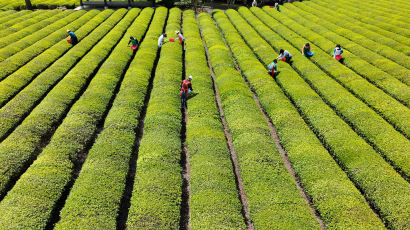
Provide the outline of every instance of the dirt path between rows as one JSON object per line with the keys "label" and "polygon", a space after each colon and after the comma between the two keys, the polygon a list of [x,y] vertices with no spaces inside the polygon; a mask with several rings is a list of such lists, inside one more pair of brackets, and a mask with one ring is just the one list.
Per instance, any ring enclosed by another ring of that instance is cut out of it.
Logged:
{"label": "dirt path between rows", "polygon": [[[191,179],[190,173],[189,152],[186,143],[186,135],[187,137],[186,129],[188,121],[188,113],[187,109],[181,106],[182,119],[181,120],[181,165],[182,169],[181,174],[183,182],[182,187],[181,201],[180,220],[180,230],[190,230],[190,202],[191,194],[190,177]],[[185,42],[183,42],[182,51],[182,62],[183,66],[182,73],[182,77],[181,81],[185,79],[186,74],[185,67]],[[181,32],[183,35],[183,12],[181,12],[182,16],[181,21]]]}

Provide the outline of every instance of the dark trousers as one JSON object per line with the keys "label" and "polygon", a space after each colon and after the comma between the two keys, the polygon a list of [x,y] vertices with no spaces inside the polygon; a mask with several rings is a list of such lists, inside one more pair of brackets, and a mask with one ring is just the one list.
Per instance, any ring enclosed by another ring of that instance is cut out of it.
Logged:
{"label": "dark trousers", "polygon": [[184,91],[181,91],[181,101],[182,107],[187,108],[187,104],[188,92]]}
{"label": "dark trousers", "polygon": [[73,37],[72,36],[71,41],[72,39],[71,44],[74,45],[78,43],[78,41],[77,37]]}

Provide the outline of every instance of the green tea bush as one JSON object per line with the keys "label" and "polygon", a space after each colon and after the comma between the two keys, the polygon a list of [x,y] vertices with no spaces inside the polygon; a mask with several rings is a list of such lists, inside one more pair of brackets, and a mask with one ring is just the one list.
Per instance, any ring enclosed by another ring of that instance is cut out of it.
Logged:
{"label": "green tea bush", "polygon": [[[356,186],[360,188],[367,200],[379,211],[382,218],[386,225],[401,228],[407,226],[406,214],[410,210],[404,203],[408,201],[409,187],[407,181],[402,178],[376,151],[361,138],[330,108],[323,102],[321,97],[313,90],[310,87],[291,67],[285,64],[281,68],[281,73],[276,77],[279,84],[287,94],[314,131],[329,150],[337,162],[347,173]],[[313,66],[309,68],[309,62],[302,55],[281,39],[275,41],[276,48],[285,48],[293,54],[294,61],[292,67],[298,70],[304,78],[312,80],[320,76],[320,71],[312,71]],[[338,104],[339,108],[344,104],[348,103],[344,102]],[[243,30],[249,32],[251,28],[247,28]],[[255,31],[253,36],[258,37]],[[329,81],[321,80],[329,84]],[[269,63],[270,59],[264,62]],[[284,73],[284,69],[289,71]],[[331,90],[335,90],[332,86]]]}
{"label": "green tea bush", "polygon": [[[369,3],[368,1],[362,1],[362,4],[353,4],[348,1],[338,1],[337,4],[343,4],[343,8],[350,10],[353,12],[360,13],[364,16],[360,19],[367,23],[376,25],[381,28],[385,28],[388,30],[402,34],[401,28],[409,27],[402,24],[401,22],[410,22],[408,18],[408,14],[403,8],[399,11],[390,9],[397,3],[391,2],[388,7],[381,7],[377,5],[377,2],[373,2]],[[409,34],[407,31],[405,33]],[[388,22],[392,21],[392,23]]]}
{"label": "green tea bush", "polygon": [[[370,50],[374,53],[376,53],[393,61],[406,68],[410,68],[410,58],[408,55],[409,50],[408,47],[403,47],[398,44],[394,44],[386,45],[389,43],[377,42],[373,41],[367,37],[371,35],[366,31],[362,28],[358,28],[353,31],[351,29],[356,26],[346,21],[340,20],[342,16],[336,13],[334,13],[330,16],[324,13],[320,6],[315,6],[308,2],[305,2],[300,4],[296,3],[295,6],[297,6],[305,12],[308,12],[316,16],[310,21],[317,22],[330,30],[334,31],[344,37]],[[390,47],[395,47],[394,49]]]}
{"label": "green tea bush", "polygon": [[[369,8],[365,9],[367,10],[359,9],[361,6],[352,7],[347,4],[340,4],[338,0],[338,3],[333,1],[331,5],[326,1],[311,1],[326,7],[329,11],[330,9],[335,11],[345,16],[342,19],[363,27],[364,27],[381,35],[387,37],[403,44],[410,47],[410,40],[406,37],[402,35],[392,32],[386,29],[382,26],[381,28],[375,25],[379,23],[383,23],[382,21],[372,19],[375,13],[371,12],[369,13],[372,14],[372,18],[366,15],[370,9]],[[392,18],[391,14],[390,17],[389,22]],[[386,20],[385,24],[389,25]],[[397,20],[404,20],[402,19],[394,19]]]}
{"label": "green tea bush", "polygon": [[[373,110],[363,103],[332,79],[327,77],[318,67],[311,63],[305,58],[301,58],[297,63],[302,63],[299,65],[294,65],[303,78],[324,98],[327,103],[336,110],[341,117],[345,120],[362,136],[373,145],[390,161],[394,167],[400,171],[408,178],[410,174],[410,158],[405,154],[410,147],[410,143],[407,138],[398,132]],[[351,84],[357,88],[354,92],[385,118],[408,137],[410,134],[409,124],[410,120],[408,108],[398,103],[381,92],[377,93],[372,93],[374,89],[370,88],[364,88],[365,81],[350,80]],[[270,39],[270,43],[278,50],[282,47],[286,46],[291,53],[303,57],[299,51],[292,47],[277,34],[290,35],[292,44],[297,43],[300,48],[306,41],[294,33],[277,22],[272,19],[269,22],[277,33],[279,34],[271,33],[265,38]],[[349,82],[349,77],[354,77],[354,73],[349,73],[347,68],[344,70],[337,66],[339,63],[332,59],[318,49],[314,49],[316,53],[311,59],[317,63],[330,74],[341,81]],[[255,10],[255,15],[263,15],[264,12]],[[383,100],[390,102],[385,104]],[[353,91],[352,87],[348,88]]]}
{"label": "green tea bush", "polygon": [[[363,36],[362,38],[371,40],[376,42],[369,46],[373,48],[372,50],[381,50],[380,53],[387,52],[391,49],[400,52],[395,54],[401,53],[407,56],[410,54],[410,46],[402,44],[396,41],[391,38],[387,37],[383,34],[376,33],[360,25],[354,19],[354,22],[350,22],[350,20],[334,20],[335,17],[339,18],[343,18],[345,15],[332,10],[326,7],[310,2],[311,3],[306,3],[307,5],[321,11],[320,16],[326,20],[330,21],[336,25],[349,30],[353,32]],[[374,47],[373,45],[379,46],[380,44],[384,45],[380,47]],[[385,50],[386,45],[390,49]],[[356,39],[360,39],[360,36],[357,36]]]}
{"label": "green tea bush", "polygon": [[23,20],[23,21],[4,29],[0,30],[0,38],[10,35],[28,27],[32,25],[37,23],[41,23],[44,20],[48,19],[53,16],[63,12],[59,10],[52,10],[50,11],[36,11],[40,13],[36,16],[30,19]]}
{"label": "green tea bush", "polygon": [[[256,229],[265,229],[275,225],[278,229],[294,228],[319,229],[319,224],[309,209],[284,165],[282,157],[274,143],[265,119],[261,113],[241,75],[236,69],[230,53],[223,41],[217,28],[212,19],[208,14],[203,13],[198,16],[204,39],[209,50],[209,59],[216,76],[216,85],[220,95],[225,117],[232,136],[234,146],[249,207],[250,218]],[[223,11],[217,11],[213,15],[220,26],[219,16]]]}
{"label": "green tea bush", "polygon": [[[125,11],[119,11],[107,20],[106,19],[113,13],[113,10],[105,10],[90,21],[78,31],[79,33],[93,31],[90,35],[81,40],[78,45],[69,50],[66,55],[59,59],[43,72],[36,76],[41,70],[36,71],[37,65],[28,64],[20,69],[0,83],[0,87],[1,91],[0,95],[0,105],[5,105],[0,110],[0,117],[3,117],[0,121],[0,139],[4,139],[9,132],[27,115],[28,115],[33,108],[51,89],[59,81],[63,78],[78,61],[100,41],[124,15]],[[63,42],[56,45],[57,49],[50,48],[44,53],[37,57],[37,63],[46,63],[51,54],[58,54],[62,47],[69,49],[71,45]],[[27,83],[31,81],[34,76],[36,77],[30,84],[26,86]],[[14,99],[5,104],[10,98]],[[100,26],[97,25],[105,20]],[[18,90],[24,87],[22,91]],[[45,60],[41,60],[43,56]]]}
{"label": "green tea bush", "polygon": [[[182,46],[177,42],[167,42],[161,47],[160,56],[155,72],[151,94],[144,123],[144,127],[143,136],[139,148],[136,173],[127,223],[127,229],[178,229],[179,227],[182,184],[180,160],[181,158],[181,141],[180,137],[181,127],[181,104],[179,94],[180,84],[182,77]],[[175,35],[176,30],[180,31],[181,15],[181,10],[177,8],[171,8],[169,14],[167,24],[165,31],[168,36],[167,40]]]}
{"label": "green tea bush", "polygon": [[[143,39],[138,51],[124,77],[120,89],[106,118],[103,131],[98,136],[85,161],[71,191],[60,214],[60,221],[56,224],[56,229],[96,229],[115,229],[117,216],[126,182],[127,173],[129,169],[129,163],[134,144],[138,122],[140,118],[145,96],[147,92],[149,80],[157,52],[156,39]],[[151,20],[154,10],[150,8],[145,8],[136,21],[140,26],[132,29],[127,35],[132,35],[140,41]],[[165,11],[159,9],[154,17],[146,37],[153,36],[160,36],[166,15]],[[133,52],[130,49],[127,53]]]}
{"label": "green tea bush", "polygon": [[[15,19],[19,19],[17,18],[22,17],[28,14],[33,12],[34,11],[24,10],[26,11],[21,11],[15,12],[14,10],[13,14],[9,14],[1,17],[0,20],[0,26],[2,26],[4,24],[9,26],[11,26],[7,24],[9,23],[7,22],[12,21]],[[6,26],[2,29],[7,28],[7,26]]]}
{"label": "green tea bush", "polygon": [[41,11],[33,11],[27,10],[22,12],[24,12],[24,15],[11,19],[1,24],[0,25],[0,30],[1,32],[5,31],[11,27],[19,24],[23,22],[27,21],[31,18],[34,18],[44,13]]}
{"label": "green tea bush", "polygon": [[[75,159],[77,152],[84,147],[86,141],[94,132],[91,127],[95,127],[98,116],[101,117],[107,105],[103,100],[109,96],[100,93],[95,100],[97,90],[104,92],[108,91],[100,83],[109,84],[111,90],[116,86],[113,82],[120,73],[113,62],[118,64],[124,66],[124,60],[112,60],[118,57],[117,55],[109,61],[104,62],[107,56],[122,37],[128,26],[133,22],[140,10],[136,9],[128,13],[120,23],[106,35],[104,39],[87,54],[44,99],[12,134],[0,144],[0,157],[1,161],[0,194],[4,195],[7,190],[7,185],[21,174],[25,168],[24,166],[35,158],[36,150],[40,147],[42,139],[50,132],[63,117],[73,102],[79,95],[84,87],[94,74],[95,69],[103,62],[98,75],[83,96],[76,104],[54,135],[50,144],[43,151],[37,159],[20,179],[27,178],[18,182],[3,200],[2,205],[10,201],[10,205],[0,206],[0,212],[5,214],[0,217],[0,223],[6,223],[2,226],[25,228],[35,225],[44,226],[52,210],[56,200],[61,196],[63,188],[71,179],[73,163],[71,159]],[[32,195],[38,194],[38,199],[28,198],[33,202],[38,202],[48,206],[34,205],[30,206],[30,202],[20,197],[24,192],[28,192]],[[37,180],[41,184],[46,181],[54,184],[51,186],[45,185],[40,190],[40,185],[36,185],[34,177],[40,178],[40,177],[55,176],[49,180]],[[116,53],[128,54],[121,48]],[[37,214],[38,219],[27,217]],[[111,81],[104,79],[104,76],[111,77]],[[121,42],[123,48],[127,48],[125,42]],[[33,192],[33,186],[37,187],[37,192]],[[40,169],[43,161],[45,170]],[[87,112],[82,113],[81,109],[86,109]],[[17,215],[20,217],[15,219],[13,215]],[[16,207],[18,212],[12,211]],[[9,222],[12,218],[16,222]],[[55,171],[56,167],[61,170]],[[55,157],[60,157],[58,161]],[[59,179],[58,176],[65,177]],[[85,124],[81,123],[87,120]]]}
{"label": "green tea bush", "polygon": [[186,78],[192,74],[195,94],[188,102],[189,106],[186,143],[188,148],[190,167],[190,183],[191,187],[190,208],[190,225],[191,229],[244,229],[246,227],[241,214],[241,205],[238,195],[229,151],[215,100],[215,94],[213,90],[213,83],[208,66],[203,43],[200,34],[194,11],[186,10],[183,16],[183,29],[186,47],[185,56],[185,62]]}
{"label": "green tea bush", "polygon": [[[303,187],[314,206],[319,213],[327,228],[335,228],[340,229],[352,227],[356,229],[383,228],[383,226],[354,185],[339,167],[306,124],[283,92],[267,73],[266,67],[259,62],[254,53],[255,47],[262,47],[273,55],[274,51],[236,12],[228,9],[227,14],[241,34],[246,37],[253,37],[252,41],[246,39],[250,47],[240,37],[237,30],[228,22],[226,17],[220,16],[219,22],[229,45],[240,67],[253,90],[257,93],[258,97],[278,131],[279,138],[285,149],[295,171],[298,176]],[[248,9],[240,8],[239,10],[243,17],[250,21],[252,27],[259,31],[270,30],[254,16]],[[279,64],[279,76],[295,74],[290,66]],[[260,48],[256,53],[263,55]],[[272,60],[267,59],[265,65]]]}
{"label": "green tea bush", "polygon": [[40,21],[25,28],[15,33],[0,38],[0,48],[2,48],[9,45],[10,44],[17,42],[21,39],[34,33],[40,29],[45,27],[65,17],[74,12],[75,11],[71,11],[67,10],[59,13],[45,20]]}
{"label": "green tea bush", "polygon": [[[99,123],[103,117],[117,85],[120,81],[124,70],[132,56],[132,52],[125,52],[130,49],[126,46],[128,41],[127,37],[137,28],[141,27],[139,19],[133,21],[139,13],[140,9],[132,9],[127,15],[106,37],[112,41],[106,41],[106,45],[117,45],[111,54],[98,71],[81,97],[72,107],[60,126],[56,130],[49,143],[7,194],[0,205],[1,214],[0,223],[9,228],[44,228],[50,219],[54,209],[72,179],[74,169],[78,154],[86,149],[86,145],[90,143]],[[117,40],[124,38],[119,43]],[[146,24],[141,26],[146,28]],[[128,32],[124,33],[128,27]]]}
{"label": "green tea bush", "polygon": [[[77,11],[62,19],[31,35],[24,38],[16,43],[13,43],[5,47],[0,50],[0,66],[3,70],[0,74],[0,80],[3,79],[49,48],[68,36],[65,29],[69,28],[74,31],[78,29],[95,16],[100,11],[94,10],[86,13],[83,11]],[[73,21],[74,19],[78,20]]]}
{"label": "green tea bush", "polygon": [[[349,40],[342,36],[338,34],[340,32],[331,26],[330,23],[322,21],[317,17],[290,4],[286,4],[283,8],[282,6],[281,11],[299,23],[335,43],[334,46],[339,43],[344,49],[348,50],[358,56],[384,71],[395,77],[410,86],[409,70],[406,68],[368,49],[374,47],[364,47],[360,45],[355,42]],[[310,16],[309,20],[306,20],[306,16]],[[330,54],[333,50],[333,49],[328,51]],[[302,17],[299,15],[305,15]]]}
{"label": "green tea bush", "polygon": [[[345,58],[344,65],[360,75],[376,86],[408,107],[410,104],[410,90],[408,86],[388,74],[345,49],[343,55]],[[285,15],[278,15],[270,9],[264,8],[265,12],[256,8],[252,8],[252,10],[258,18],[264,22],[268,27],[273,28],[269,23],[272,19],[271,16],[282,24],[287,26],[290,29],[304,38],[313,45],[313,44],[328,54],[328,60],[332,55],[331,51],[336,45],[322,36],[306,28]],[[340,65],[335,65],[340,69],[345,69]],[[369,84],[363,82],[364,87]],[[337,80],[344,81],[343,77]],[[379,101],[378,103],[383,103],[383,101]],[[319,49],[315,49],[316,52]]]}

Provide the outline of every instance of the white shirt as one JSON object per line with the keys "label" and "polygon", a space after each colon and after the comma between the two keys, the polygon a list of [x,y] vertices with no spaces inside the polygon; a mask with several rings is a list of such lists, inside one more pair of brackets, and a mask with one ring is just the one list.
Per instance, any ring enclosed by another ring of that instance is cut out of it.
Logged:
{"label": "white shirt", "polygon": [[291,58],[293,56],[286,50],[283,51],[285,52],[277,57],[283,59],[283,57],[287,57]]}
{"label": "white shirt", "polygon": [[158,47],[162,47],[162,46],[164,42],[164,36],[162,33],[158,40]]}
{"label": "white shirt", "polygon": [[256,0],[253,0],[252,5],[252,7],[256,7],[257,5],[257,4]]}
{"label": "white shirt", "polygon": [[180,33],[179,32],[178,37],[180,37],[184,42],[184,38],[182,34]]}

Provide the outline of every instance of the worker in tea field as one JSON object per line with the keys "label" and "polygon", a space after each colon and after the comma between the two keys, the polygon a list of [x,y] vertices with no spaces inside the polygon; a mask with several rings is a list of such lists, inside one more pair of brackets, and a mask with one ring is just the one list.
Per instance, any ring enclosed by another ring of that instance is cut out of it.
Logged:
{"label": "worker in tea field", "polygon": [[132,44],[131,48],[134,52],[135,53],[138,47],[138,40],[132,36],[131,36],[129,41],[128,43],[128,47],[131,43]]}
{"label": "worker in tea field", "polygon": [[252,5],[252,7],[257,7],[257,1],[255,0],[253,0]]}
{"label": "worker in tea field", "polygon": [[74,45],[78,43],[78,39],[74,32],[73,32],[69,30],[67,30],[68,35],[69,33],[70,38],[69,43],[71,39],[71,44]]}
{"label": "worker in tea field", "polygon": [[275,59],[279,59],[288,63],[291,64],[291,61],[292,55],[286,50],[281,49],[279,53],[279,56]]}
{"label": "worker in tea field", "polygon": [[189,76],[188,79],[183,80],[181,83],[181,89],[180,93],[182,106],[185,108],[187,108],[187,101],[190,93],[193,91],[191,82],[192,80],[192,76]]}
{"label": "worker in tea field", "polygon": [[336,47],[333,52],[333,58],[337,60],[342,63],[343,61],[343,56],[342,58],[343,49],[339,46],[341,45],[337,44]]}
{"label": "worker in tea field", "polygon": [[161,48],[164,43],[164,38],[167,37],[166,33],[162,33],[164,34],[161,34],[158,40],[158,47]]}
{"label": "worker in tea field", "polygon": [[311,52],[311,48],[309,43],[307,43],[303,46],[302,50],[302,54],[307,57],[309,57],[313,56],[313,52]]}
{"label": "worker in tea field", "polygon": [[279,3],[277,2],[275,2],[275,7],[278,12],[280,12],[279,5]]}
{"label": "worker in tea field", "polygon": [[275,60],[277,59],[273,60],[273,62],[268,65],[268,72],[274,79],[276,72],[277,74],[277,60]]}
{"label": "worker in tea field", "polygon": [[175,32],[178,37],[177,37],[179,40],[181,45],[184,41],[184,38],[182,34],[182,33],[179,32],[181,31],[175,31]]}

